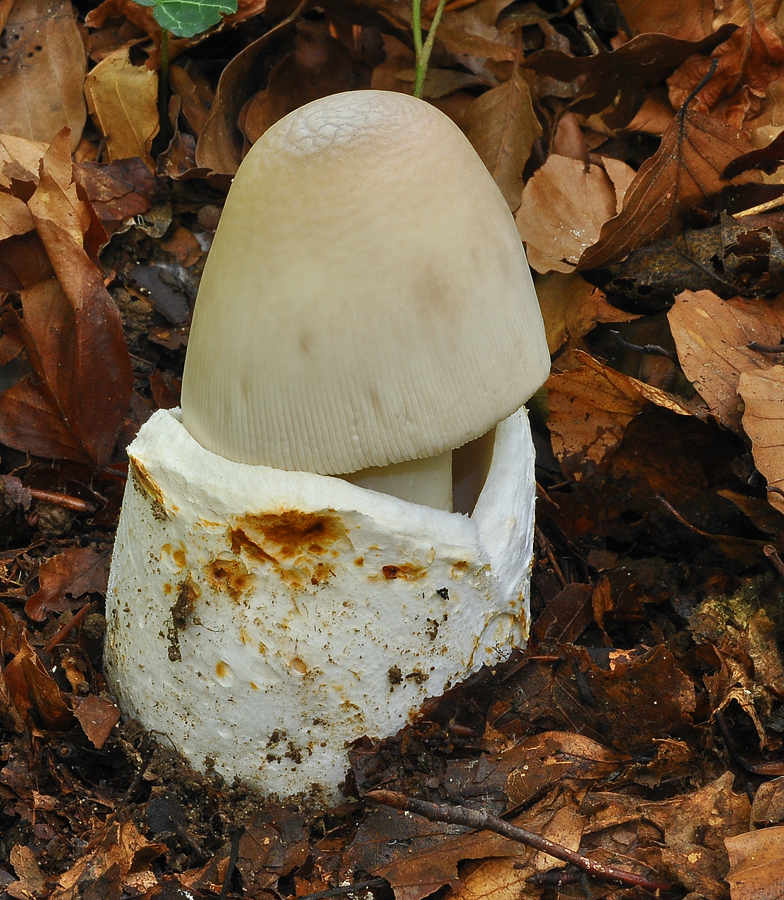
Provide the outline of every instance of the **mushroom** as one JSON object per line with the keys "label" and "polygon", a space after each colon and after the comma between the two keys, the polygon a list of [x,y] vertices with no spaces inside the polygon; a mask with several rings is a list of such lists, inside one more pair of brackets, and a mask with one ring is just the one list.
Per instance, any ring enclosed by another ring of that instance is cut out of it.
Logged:
{"label": "mushroom", "polygon": [[[524,403],[546,378],[550,360],[530,272],[510,210],[475,151],[450,119],[425,102],[398,93],[360,90],[314,101],[277,122],[254,144],[236,174],[204,271],[193,319],[183,381],[182,410],[157,411],[129,448],[129,472],[107,594],[106,671],[124,710],[170,740],[199,767],[209,764],[268,793],[291,796],[315,790],[322,802],[336,801],[347,765],[346,744],[363,735],[379,738],[396,732],[425,700],[526,641],[534,502],[533,449]],[[467,461],[479,486],[452,511],[453,450],[455,471]],[[471,458],[485,447],[486,468]]]}

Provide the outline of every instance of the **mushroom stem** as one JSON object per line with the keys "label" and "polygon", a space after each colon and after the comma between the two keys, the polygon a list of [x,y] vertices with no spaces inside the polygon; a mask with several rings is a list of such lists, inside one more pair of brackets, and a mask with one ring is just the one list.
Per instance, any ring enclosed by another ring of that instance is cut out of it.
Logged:
{"label": "mushroom stem", "polygon": [[342,476],[343,479],[357,486],[394,496],[403,500],[450,512],[453,510],[452,491],[452,454],[451,450],[437,456],[423,459],[416,459],[380,467],[370,467]]}

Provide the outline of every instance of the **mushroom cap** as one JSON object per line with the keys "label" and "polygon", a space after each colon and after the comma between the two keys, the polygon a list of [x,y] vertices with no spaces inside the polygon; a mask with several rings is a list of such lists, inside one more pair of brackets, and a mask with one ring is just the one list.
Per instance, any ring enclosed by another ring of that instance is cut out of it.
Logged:
{"label": "mushroom cap", "polygon": [[193,318],[182,386],[183,424],[206,449],[233,461],[332,475],[437,455],[479,436],[521,407],[548,375],[549,358],[540,311],[519,235],[505,200],[468,140],[447,116],[421,100],[389,91],[356,91],[329,96],[299,108],[268,129],[247,154],[234,179],[204,271]]}

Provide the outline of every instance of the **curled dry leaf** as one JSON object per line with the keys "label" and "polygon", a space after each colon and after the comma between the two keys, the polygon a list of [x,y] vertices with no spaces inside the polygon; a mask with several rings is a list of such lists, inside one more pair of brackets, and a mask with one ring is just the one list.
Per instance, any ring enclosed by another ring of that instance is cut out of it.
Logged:
{"label": "curled dry leaf", "polygon": [[83,85],[86,71],[86,56],[80,31],[75,20],[73,7],[69,0],[27,0],[23,3],[11,3],[3,34],[4,47],[0,70],[0,132],[34,141],[50,142],[65,126],[70,129],[71,150],[78,145],[86,119]]}
{"label": "curled dry leaf", "polygon": [[726,838],[725,842],[730,860],[730,870],[727,876],[731,889],[731,900],[781,900],[784,894],[784,827],[779,826],[745,833]]}
{"label": "curled dry leaf", "polygon": [[143,65],[137,66],[131,63],[128,46],[121,48],[104,58],[87,76],[84,87],[90,112],[99,130],[106,140],[110,161],[140,156],[152,172],[156,169],[149,152],[152,142],[159,129],[158,104],[158,77],[156,72]]}
{"label": "curled dry leaf", "polygon": [[[603,226],[599,240],[582,254],[578,268],[583,270],[603,267],[621,260],[634,249],[657,238],[674,236],[698,209],[708,214],[710,200],[725,186],[720,175],[732,160],[752,149],[748,136],[723,122],[690,110],[683,108],[665,132],[658,150],[640,168],[625,197],[623,210]],[[756,173],[750,173],[743,178],[757,179]]]}
{"label": "curled dry leaf", "polygon": [[612,181],[601,167],[571,158],[552,154],[525,185],[520,206],[515,217],[519,233],[526,246],[529,262],[538,272],[572,272],[586,249],[595,243],[605,222],[616,214],[616,191]]}
{"label": "curled dry leaf", "polygon": [[749,347],[750,342],[768,346],[778,345],[784,336],[784,296],[768,303],[740,298],[724,301],[711,291],[685,292],[678,295],[668,317],[683,371],[705,401],[711,414],[723,425],[738,432],[742,431],[743,405],[738,395],[738,383],[743,372],[758,372],[769,368],[780,358]]}

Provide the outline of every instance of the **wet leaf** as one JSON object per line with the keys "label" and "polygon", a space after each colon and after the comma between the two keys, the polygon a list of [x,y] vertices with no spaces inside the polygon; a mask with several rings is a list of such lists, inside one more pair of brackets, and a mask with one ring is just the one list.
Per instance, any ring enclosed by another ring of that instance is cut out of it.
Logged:
{"label": "wet leaf", "polygon": [[515,216],[518,230],[526,248],[530,265],[539,272],[572,272],[586,250],[596,243],[605,223],[614,218],[617,208],[617,198],[614,185],[604,169],[596,165],[586,166],[582,161],[553,154],[525,185],[520,206]]}

